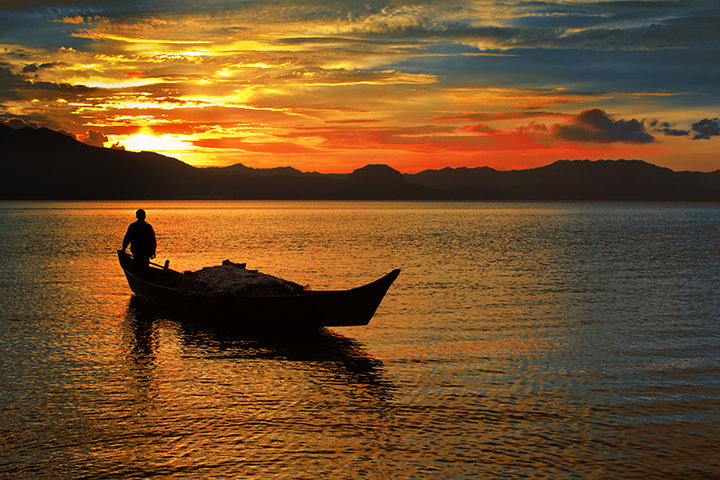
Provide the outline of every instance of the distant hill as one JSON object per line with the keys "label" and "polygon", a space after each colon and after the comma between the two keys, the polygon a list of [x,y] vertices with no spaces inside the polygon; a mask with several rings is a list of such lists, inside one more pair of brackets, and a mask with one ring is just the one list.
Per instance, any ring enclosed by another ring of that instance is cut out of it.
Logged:
{"label": "distant hill", "polygon": [[299,176],[312,175],[288,166],[284,167],[277,167],[265,169],[259,169],[245,166],[241,162],[230,166],[222,167],[206,167],[205,170],[214,173],[226,175],[249,175],[272,176],[284,175],[293,176]]}
{"label": "distant hill", "polygon": [[691,200],[699,201],[720,200],[720,171],[707,173],[695,172],[678,172],[637,160],[561,160],[546,166],[525,170],[499,171],[487,167],[428,170],[415,174],[405,174],[406,181],[433,189],[440,197],[449,199],[546,200]]}
{"label": "distant hill", "polygon": [[641,200],[720,201],[720,172],[676,172],[637,160],[561,161],[539,168],[509,171],[500,171],[487,167],[428,170],[415,174],[403,174],[386,165],[368,165],[348,174],[324,174],[300,171],[291,167],[256,169],[239,164],[220,168],[195,168],[176,159],[150,152],[131,152],[88,146],[65,135],[48,129],[12,128],[0,124],[0,200],[32,199],[39,200],[70,199],[399,199],[452,200]]}

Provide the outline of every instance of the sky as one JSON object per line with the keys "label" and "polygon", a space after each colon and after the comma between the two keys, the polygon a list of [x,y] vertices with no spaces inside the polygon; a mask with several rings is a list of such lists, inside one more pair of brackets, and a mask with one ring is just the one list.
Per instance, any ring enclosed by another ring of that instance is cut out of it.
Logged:
{"label": "sky", "polygon": [[14,127],[39,126],[62,131],[92,145],[138,151],[153,150],[196,166],[221,166],[239,163],[258,168],[290,166],[306,171],[345,173],[371,163],[383,163],[408,174],[431,168],[488,166],[504,170],[542,166],[561,159],[638,159],[677,170],[711,171],[720,169],[720,6],[718,0],[546,1],[384,1],[126,0],[0,0],[0,121]]}

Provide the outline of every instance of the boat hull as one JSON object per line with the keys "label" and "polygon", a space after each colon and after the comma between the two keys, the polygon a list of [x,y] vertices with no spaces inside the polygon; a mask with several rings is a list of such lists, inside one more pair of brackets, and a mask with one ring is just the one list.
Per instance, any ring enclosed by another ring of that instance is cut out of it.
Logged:
{"label": "boat hull", "polygon": [[191,315],[194,320],[217,322],[245,327],[261,327],[281,324],[301,327],[346,326],[368,325],[387,291],[399,274],[400,270],[394,270],[378,280],[350,290],[306,292],[300,294],[284,296],[225,296],[216,298],[199,295],[187,295],[178,288],[183,275],[173,270],[150,266],[146,269],[138,268],[127,253],[119,251],[118,257],[131,289],[134,293],[183,315]]}

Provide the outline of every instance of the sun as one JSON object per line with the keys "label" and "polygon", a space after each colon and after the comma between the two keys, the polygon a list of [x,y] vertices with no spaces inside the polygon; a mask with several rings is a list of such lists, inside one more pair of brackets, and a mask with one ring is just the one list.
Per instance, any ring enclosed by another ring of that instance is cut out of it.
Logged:
{"label": "sun", "polygon": [[131,151],[150,151],[176,154],[181,152],[185,152],[193,148],[192,144],[184,139],[172,134],[157,135],[142,133],[130,135],[118,135],[111,140]]}

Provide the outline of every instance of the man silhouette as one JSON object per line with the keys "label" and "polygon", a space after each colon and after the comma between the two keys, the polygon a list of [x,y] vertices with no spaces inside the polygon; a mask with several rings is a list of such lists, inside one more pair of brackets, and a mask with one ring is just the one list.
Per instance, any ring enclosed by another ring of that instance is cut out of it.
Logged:
{"label": "man silhouette", "polygon": [[137,220],[129,225],[127,232],[123,240],[122,250],[125,251],[128,245],[130,245],[130,249],[136,263],[139,267],[147,268],[149,263],[150,259],[155,257],[156,245],[156,239],[154,231],[151,225],[145,222],[146,212],[142,209],[138,209],[136,213]]}

